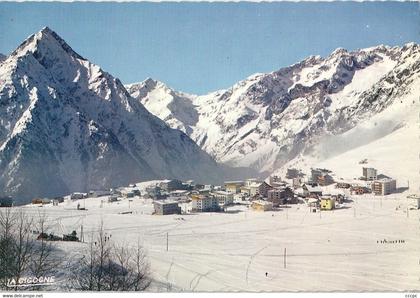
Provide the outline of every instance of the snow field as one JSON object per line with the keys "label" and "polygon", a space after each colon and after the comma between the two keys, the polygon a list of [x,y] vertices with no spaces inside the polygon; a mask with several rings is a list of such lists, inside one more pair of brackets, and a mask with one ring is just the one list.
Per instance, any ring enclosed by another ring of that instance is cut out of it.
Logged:
{"label": "snow field", "polygon": [[[150,200],[134,198],[130,205],[127,199],[114,203],[106,203],[100,208],[101,198],[93,198],[79,204],[88,211],[75,211],[77,202],[64,202],[57,207],[49,206],[42,208],[46,213],[54,231],[68,233],[75,229],[79,232],[83,222],[86,242],[90,232],[96,230],[101,220],[114,241],[134,246],[139,241],[145,246],[151,265],[154,281],[151,291],[348,291],[388,291],[419,290],[420,279],[420,211],[408,209],[414,203],[401,194],[383,197],[355,196],[340,209],[311,214],[305,204],[300,204],[265,213],[251,210],[244,206],[232,206],[227,213],[211,213],[159,216],[151,215],[153,208]],[[59,243],[68,256],[87,244],[81,243]],[[377,242],[384,239],[388,241],[405,240],[405,243],[383,244]],[[38,213],[41,208],[30,206],[24,208],[29,212]],[[168,233],[170,251],[166,251],[166,239]],[[284,251],[286,247],[286,268],[284,268]],[[133,214],[118,214],[125,211],[133,211]]]}

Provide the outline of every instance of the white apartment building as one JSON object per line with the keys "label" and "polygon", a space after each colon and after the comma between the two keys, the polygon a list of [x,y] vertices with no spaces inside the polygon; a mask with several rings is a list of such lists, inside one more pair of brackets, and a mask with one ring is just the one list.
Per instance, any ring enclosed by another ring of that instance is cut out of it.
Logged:
{"label": "white apartment building", "polygon": [[207,212],[216,211],[220,210],[219,204],[217,198],[213,197],[214,196],[202,195],[196,195],[192,196],[192,211],[199,212]]}
{"label": "white apartment building", "polygon": [[362,172],[363,170],[363,177],[367,180],[376,180],[377,178],[377,170],[374,168],[369,168],[363,167]]}
{"label": "white apartment building", "polygon": [[229,192],[223,191],[216,191],[210,194],[210,195],[217,199],[219,206],[230,205],[228,204],[233,204],[234,198],[234,194]]}
{"label": "white apartment building", "polygon": [[396,181],[395,179],[385,178],[387,179],[383,179],[375,181],[371,184],[371,186],[372,190],[375,195],[386,195],[390,194],[396,190]]}

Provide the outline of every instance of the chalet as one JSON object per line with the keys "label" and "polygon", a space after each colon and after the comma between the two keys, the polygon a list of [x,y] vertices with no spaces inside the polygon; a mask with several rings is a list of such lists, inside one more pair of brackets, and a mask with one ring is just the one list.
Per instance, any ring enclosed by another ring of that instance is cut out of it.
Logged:
{"label": "chalet", "polygon": [[87,196],[86,195],[85,193],[75,192],[71,194],[70,199],[72,200],[76,200],[83,199]]}
{"label": "chalet", "polygon": [[0,207],[12,207],[13,205],[13,198],[9,196],[3,196],[1,197],[0,198]]}
{"label": "chalet", "polygon": [[152,185],[145,188],[146,196],[146,197],[154,199],[165,199],[167,196],[164,195],[161,188],[157,185]]}
{"label": "chalet", "polygon": [[263,183],[255,183],[250,185],[250,196],[254,196],[258,195],[262,197],[267,197],[267,191],[273,189],[273,187],[265,182],[261,182]]}
{"label": "chalet", "polygon": [[280,176],[274,175],[273,175],[269,177],[269,184],[272,185],[276,183],[283,183]]}
{"label": "chalet", "polygon": [[[311,169],[311,182],[315,183],[319,183],[319,177],[321,177],[330,174],[331,172],[330,170],[317,168],[315,169]],[[327,178],[328,180],[328,177]],[[325,178],[324,179],[325,181]]]}
{"label": "chalet", "polygon": [[315,187],[308,184],[303,184],[302,187],[304,196],[307,197],[311,196],[314,197],[320,197],[322,194],[322,190],[320,187],[316,186]]}
{"label": "chalet", "polygon": [[255,200],[257,201],[253,201],[251,205],[252,209],[258,211],[269,211],[273,209],[273,204],[270,202],[262,200]]}
{"label": "chalet", "polygon": [[300,187],[302,183],[302,179],[298,177],[297,178],[293,178],[292,181],[292,185],[294,189],[296,189]]}
{"label": "chalet", "polygon": [[273,207],[277,207],[280,205],[286,204],[286,199],[284,195],[284,190],[280,189],[272,189],[267,192],[267,201],[272,203],[273,205]]}
{"label": "chalet", "polygon": [[207,188],[203,188],[203,189],[198,190],[198,193],[202,195],[208,195],[210,194],[212,190]]}
{"label": "chalet", "polygon": [[368,188],[363,186],[357,185],[352,185],[350,189],[351,194],[362,195],[366,193],[370,193],[371,191],[372,190]]}
{"label": "chalet", "polygon": [[410,199],[414,200],[416,209],[418,209],[419,211],[420,207],[420,194],[411,194],[406,197],[409,199]]}
{"label": "chalet", "polygon": [[306,201],[306,202],[309,208],[310,207],[317,208],[319,205],[319,199],[313,198],[308,198]]}
{"label": "chalet", "polygon": [[351,188],[351,184],[350,183],[338,182],[335,187],[337,188],[346,189]]}
{"label": "chalet", "polygon": [[91,197],[96,197],[107,196],[111,194],[111,191],[107,190],[91,190],[93,191],[89,191],[88,196]]}
{"label": "chalet", "polygon": [[118,189],[112,188],[110,188],[110,194],[113,195],[121,195],[121,193],[120,189],[116,188]]}
{"label": "chalet", "polygon": [[242,181],[226,181],[224,184],[225,189],[227,192],[234,193],[239,193],[241,187],[244,186],[244,182]]}
{"label": "chalet", "polygon": [[298,178],[300,175],[300,171],[298,169],[290,168],[288,170],[287,168],[286,178],[289,179]]}
{"label": "chalet", "polygon": [[320,177],[323,173],[324,172],[320,169],[311,169],[311,181],[317,183],[318,183],[318,177]]}
{"label": "chalet", "polygon": [[118,201],[118,195],[112,195],[108,197],[108,202],[110,203]]}
{"label": "chalet", "polygon": [[318,177],[318,182],[320,186],[326,186],[330,185],[334,183],[334,181],[333,177],[328,174],[323,174],[319,176]]}
{"label": "chalet", "polygon": [[245,188],[246,187],[251,187],[249,186],[256,183],[260,184],[258,183],[262,183],[262,181],[256,178],[248,178],[250,179],[246,179],[244,183]]}
{"label": "chalet", "polygon": [[267,201],[271,202],[273,203],[273,207],[277,207],[284,204],[289,203],[295,203],[294,194],[292,190],[288,187],[284,187],[286,188],[277,188],[269,190],[268,189],[267,196]]}
{"label": "chalet", "polygon": [[152,204],[154,204],[154,214],[159,215],[179,214],[181,214],[181,208],[178,204],[177,202],[169,201],[156,201]]}
{"label": "chalet", "polygon": [[199,190],[204,189],[205,185],[203,184],[195,184],[194,186],[194,190]]}
{"label": "chalet", "polygon": [[335,201],[334,199],[330,197],[324,196],[325,197],[321,197],[320,204],[320,209],[323,210],[331,210],[335,209]]}
{"label": "chalet", "polygon": [[244,186],[240,188],[240,193],[244,195],[245,196],[250,196],[250,188],[245,186]]}
{"label": "chalet", "polygon": [[183,184],[187,186],[191,189],[193,189],[195,186],[194,180],[189,179],[191,180],[186,180]]}
{"label": "chalet", "polygon": [[187,190],[175,190],[169,193],[170,198],[171,197],[184,197],[188,195],[189,193],[189,191]]}
{"label": "chalet", "polygon": [[331,195],[331,198],[335,200],[335,202],[340,203],[338,204],[342,204],[345,200],[345,198],[344,194],[333,194],[335,195]]}
{"label": "chalet", "polygon": [[135,193],[134,189],[128,188],[121,188],[120,191],[121,195],[126,198],[133,198],[135,195]]}
{"label": "chalet", "polygon": [[262,196],[265,197],[267,197],[267,193],[269,189],[270,190],[274,188],[273,187],[265,182],[264,182],[262,183],[261,183],[258,189],[258,193]]}
{"label": "chalet", "polygon": [[168,180],[162,181],[159,185],[161,189],[167,192],[169,192],[175,190],[184,190],[188,188],[183,182],[177,179],[171,179],[173,180]]}
{"label": "chalet", "polygon": [[307,190],[306,191],[303,187],[299,187],[300,188],[296,188],[294,191],[297,196],[304,198],[306,198],[308,195],[309,194]]}
{"label": "chalet", "polygon": [[207,184],[206,186],[205,184],[203,190],[209,191],[213,191],[215,187],[215,186],[211,184]]}
{"label": "chalet", "polygon": [[372,191],[375,195],[387,195],[393,193],[396,189],[396,180],[394,179],[387,178],[383,179],[374,181],[371,185]]}
{"label": "chalet", "polygon": [[249,186],[250,192],[250,196],[254,196],[259,194],[259,186],[260,184],[258,183],[254,183]]}
{"label": "chalet", "polygon": [[274,188],[283,188],[288,186],[288,183],[284,181],[276,181],[278,182],[273,182],[269,183],[270,186]]}
{"label": "chalet", "polygon": [[49,204],[53,201],[51,199],[45,198],[35,198],[32,200],[32,204],[40,204],[42,205]]}

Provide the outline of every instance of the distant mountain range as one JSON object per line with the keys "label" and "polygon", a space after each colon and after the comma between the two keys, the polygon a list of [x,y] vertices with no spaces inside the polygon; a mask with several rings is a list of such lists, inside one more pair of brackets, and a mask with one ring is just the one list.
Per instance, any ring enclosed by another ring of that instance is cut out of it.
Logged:
{"label": "distant mountain range", "polygon": [[148,110],[174,128],[180,129],[190,136],[196,143],[219,162],[234,166],[252,167],[260,172],[275,172],[296,160],[308,157],[315,162],[328,158],[366,144],[389,134],[405,125],[405,117],[383,122],[353,138],[351,143],[344,140],[325,146],[325,141],[344,134],[385,111],[395,109],[412,114],[417,109],[420,96],[420,48],[417,44],[411,43],[400,47],[378,46],[350,52],[344,49],[337,49],[327,57],[312,56],[298,63],[271,73],[253,75],[228,89],[198,96],[175,91],[164,84],[150,78],[140,83],[125,85],[130,94],[145,106]]}
{"label": "distant mountain range", "polygon": [[79,55],[52,30],[46,27],[26,40],[14,51],[0,61],[0,194],[13,195],[18,203],[34,197],[63,195],[73,191],[86,191],[92,189],[101,189],[150,179],[165,178],[194,179],[198,182],[221,183],[232,171],[218,164],[183,132],[173,129],[147,111],[139,101],[131,97],[120,81]]}
{"label": "distant mountain range", "polygon": [[[378,46],[350,52],[343,49],[337,49],[327,57],[312,56],[298,63],[271,73],[253,75],[229,88],[204,95],[192,95],[171,89],[163,83],[149,78],[142,82],[124,86],[120,81],[76,53],[66,42],[50,29],[46,27],[26,40],[8,56],[0,55],[0,194],[13,195],[19,203],[34,197],[63,195],[73,191],[84,191],[107,188],[145,180],[168,178],[193,179],[199,182],[220,184],[225,179],[233,179],[256,175],[264,177],[273,172],[281,173],[289,166],[309,166],[342,155],[357,159],[363,153],[362,148],[376,149],[367,146],[390,136],[377,144],[391,144],[393,140],[403,140],[397,132],[413,134],[417,141],[414,128],[420,99],[420,48],[416,43],[399,47]],[[334,161],[326,164],[332,167],[338,163]],[[354,148],[359,154],[349,154]],[[386,155],[395,155],[391,149]]]}

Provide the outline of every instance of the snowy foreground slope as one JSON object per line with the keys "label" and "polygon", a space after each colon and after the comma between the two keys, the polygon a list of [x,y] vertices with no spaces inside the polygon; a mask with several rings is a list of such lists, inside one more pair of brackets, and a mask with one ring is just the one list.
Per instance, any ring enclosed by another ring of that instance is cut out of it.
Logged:
{"label": "snowy foreground slope", "polygon": [[[126,86],[130,94],[144,104],[147,109],[170,125],[183,130],[200,146],[219,161],[231,165],[252,167],[260,171],[274,172],[279,170],[287,163],[302,156],[314,162],[319,162],[344,152],[370,143],[391,133],[396,129],[405,125],[406,116],[399,117],[387,122],[377,122],[377,127],[359,134],[357,140],[350,146],[338,146],[337,150],[325,147],[325,140],[342,135],[351,129],[369,122],[372,117],[386,112],[390,109],[400,109],[401,115],[408,111],[412,113],[417,109],[420,95],[420,47],[415,44],[408,44],[402,47],[379,46],[350,52],[343,49],[337,49],[328,57],[311,56],[299,63],[268,74],[256,74],[236,84],[232,88],[200,96],[190,95],[172,90],[162,83],[149,79],[144,82]],[[412,139],[416,137],[413,129],[408,131]]]}
{"label": "snowy foreground slope", "polygon": [[[160,216],[152,215],[153,206],[151,201],[136,197],[131,200],[125,199],[109,204],[106,198],[92,198],[76,201],[66,201],[58,206],[46,205],[41,208],[34,205],[22,207],[27,212],[36,216],[45,212],[51,232],[60,235],[75,230],[79,233],[82,224],[86,241],[90,239],[90,233],[97,230],[102,219],[107,234],[114,241],[134,247],[139,240],[145,248],[151,267],[153,282],[150,291],[345,291],[387,291],[420,290],[420,231],[419,226],[420,210],[410,209],[413,202],[400,193],[383,197],[367,195],[361,196],[350,196],[352,200],[333,211],[311,213],[305,204],[292,205],[278,211],[260,212],[249,209],[244,205],[230,207],[226,213],[203,213]],[[57,242],[65,262],[70,262],[73,256],[88,248],[88,243],[72,242]],[[57,277],[59,287],[65,287],[67,272]],[[85,207],[87,211],[76,210],[77,203]],[[169,251],[166,251],[166,236],[168,232]],[[389,243],[403,239],[405,243]],[[284,265],[284,249],[286,249],[286,265]],[[133,214],[121,214],[130,210]],[[181,206],[185,211],[190,206]],[[381,243],[385,239],[388,243]]]}
{"label": "snowy foreground slope", "polygon": [[31,36],[0,63],[0,194],[6,193],[14,196],[17,203],[25,199],[41,196],[63,195],[70,192],[124,185],[134,181],[167,178],[194,179],[198,181],[210,183],[220,183],[223,179],[224,172],[209,155],[203,151],[185,134],[180,131],[169,128],[164,122],[147,111],[141,103],[131,97],[119,80],[74,52],[57,34],[48,28],[44,29]]}

